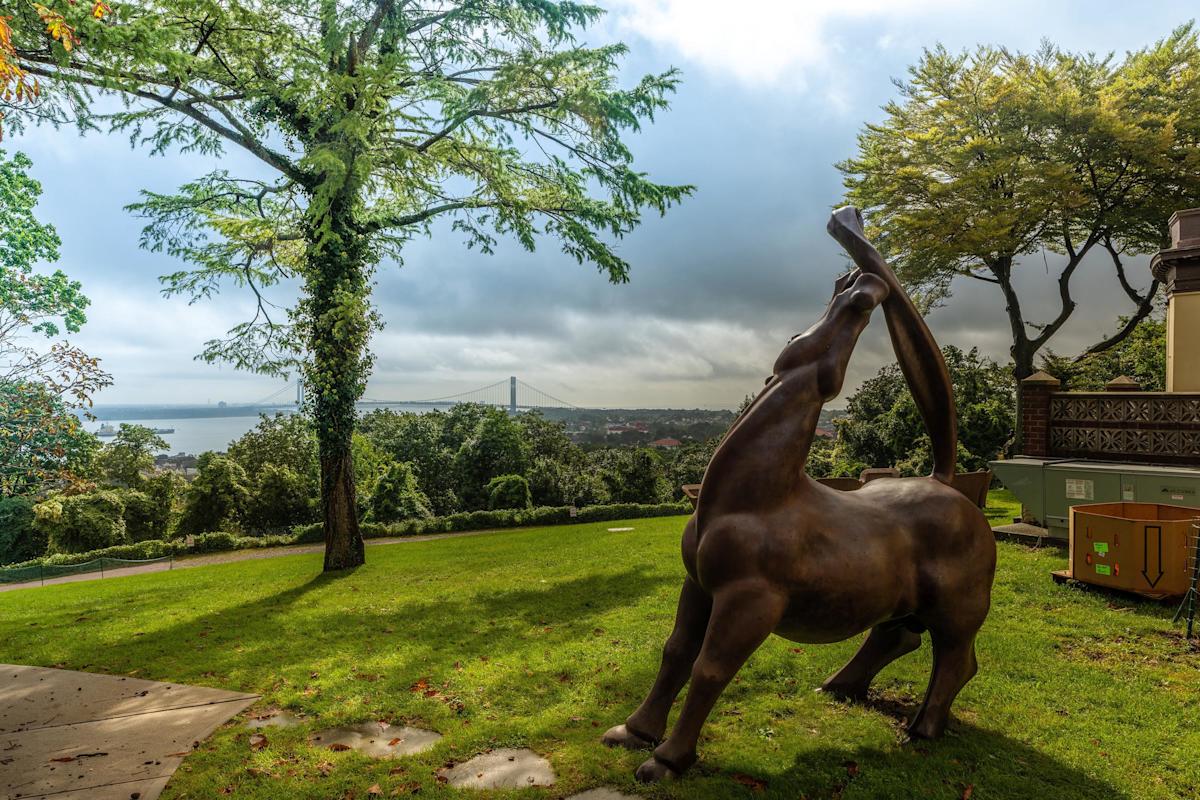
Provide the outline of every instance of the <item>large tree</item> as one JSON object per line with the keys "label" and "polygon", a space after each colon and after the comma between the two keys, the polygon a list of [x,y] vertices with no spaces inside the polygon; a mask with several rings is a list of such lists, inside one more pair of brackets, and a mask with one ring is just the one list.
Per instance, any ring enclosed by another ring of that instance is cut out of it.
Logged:
{"label": "large tree", "polygon": [[[1102,352],[1123,340],[1152,310],[1157,281],[1140,292],[1127,264],[1131,256],[1149,254],[1164,245],[1167,219],[1175,209],[1200,205],[1200,48],[1195,30],[1188,24],[1151,47],[1128,54],[1123,60],[1064,52],[1047,44],[1031,55],[990,47],[956,55],[940,47],[928,51],[898,84],[899,98],[885,105],[883,121],[865,126],[856,156],[839,165],[845,176],[848,201],[865,209],[872,224],[873,234],[905,282],[931,304],[947,299],[957,277],[994,284],[1010,319],[1015,377],[1032,375],[1036,356],[1062,328],[1076,308],[1073,289],[1079,268],[1089,254],[1100,253],[1135,311],[1086,353]],[[1018,269],[1050,270],[1048,252],[1059,255],[1053,289],[1059,309],[1046,321],[1028,320],[1015,284]]]}
{"label": "large tree", "polygon": [[[149,219],[143,243],[187,261],[190,267],[166,277],[168,291],[199,300],[230,284],[249,288],[258,299],[258,314],[206,348],[203,357],[274,375],[299,367],[304,374],[319,438],[327,570],[355,566],[365,559],[357,521],[351,448],[356,406],[371,368],[368,340],[378,321],[368,299],[374,266],[384,257],[400,258],[405,242],[447,216],[468,244],[489,253],[503,235],[532,249],[540,235],[555,236],[573,259],[592,262],[612,281],[626,281],[630,269],[611,244],[638,224],[645,208],[662,212],[689,193],[689,187],[657,184],[635,170],[622,136],[665,107],[677,80],[675,71],[645,77],[626,89],[615,79],[624,46],[579,47],[571,34],[599,18],[600,9],[566,0],[267,0],[255,3],[215,3],[208,0],[152,0],[117,4],[100,20],[80,6],[62,12],[82,44],[70,52],[40,36],[14,40],[15,64],[55,86],[39,113],[126,132],[155,153],[175,148],[213,154],[231,145],[243,149],[264,165],[261,174],[215,171],[184,186],[176,196],[149,194],[135,208]],[[268,300],[268,286],[295,281],[300,299],[281,314]],[[96,94],[118,94],[127,104],[117,110],[95,101]]]}

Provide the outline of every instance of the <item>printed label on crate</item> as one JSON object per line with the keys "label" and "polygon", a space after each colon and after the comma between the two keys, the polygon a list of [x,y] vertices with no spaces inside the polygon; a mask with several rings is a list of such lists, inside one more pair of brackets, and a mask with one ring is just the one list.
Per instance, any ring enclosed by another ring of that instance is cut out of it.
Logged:
{"label": "printed label on crate", "polygon": [[1094,500],[1094,481],[1087,479],[1075,479],[1067,478],[1065,484],[1065,494],[1066,498],[1074,500]]}
{"label": "printed label on crate", "polygon": [[1102,564],[1097,564],[1095,567],[1096,574],[1108,576],[1111,575],[1111,569],[1108,565]]}
{"label": "printed label on crate", "polygon": [[1097,554],[1106,555],[1108,552],[1109,546],[1107,542],[1102,542],[1098,541],[1094,543],[1094,550]]}

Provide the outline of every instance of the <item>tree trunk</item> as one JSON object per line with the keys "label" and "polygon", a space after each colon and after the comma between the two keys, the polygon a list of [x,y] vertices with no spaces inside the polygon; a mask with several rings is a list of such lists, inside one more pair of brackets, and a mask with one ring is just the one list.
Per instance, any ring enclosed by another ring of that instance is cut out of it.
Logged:
{"label": "tree trunk", "polygon": [[364,545],[358,523],[352,451],[352,439],[356,421],[356,404],[364,390],[371,361],[367,351],[371,320],[367,294],[369,286],[366,239],[354,228],[350,202],[335,197],[321,215],[311,222],[307,251],[308,271],[301,311],[309,346],[309,360],[305,367],[319,446],[321,475],[321,500],[326,547],[324,571],[340,570],[359,566],[365,562]]}
{"label": "tree trunk", "polygon": [[324,515],[325,549],[324,570],[329,571],[351,568],[365,563],[365,549],[358,522],[352,455],[348,448],[345,452],[326,455],[323,451],[320,461],[321,465],[322,504]]}
{"label": "tree trunk", "polygon": [[1034,373],[1033,363],[1034,353],[1030,348],[1027,341],[1022,348],[1014,346],[1011,351],[1014,359],[1014,367],[1013,372],[1015,383],[1015,432],[1013,448],[1013,454],[1022,453],[1024,436],[1023,425],[1023,403],[1021,387],[1021,382]]}

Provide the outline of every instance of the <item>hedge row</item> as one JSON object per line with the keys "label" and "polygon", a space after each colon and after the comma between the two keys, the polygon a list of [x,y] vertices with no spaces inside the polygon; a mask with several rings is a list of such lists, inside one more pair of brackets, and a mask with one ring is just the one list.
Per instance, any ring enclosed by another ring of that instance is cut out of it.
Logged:
{"label": "hedge row", "polygon": [[[585,523],[686,514],[692,509],[687,503],[618,504],[583,507],[572,516],[570,507],[542,507],[533,509],[476,511],[426,519],[415,519],[391,524],[361,523],[360,529],[364,538],[400,537],[448,532]],[[139,560],[159,558],[171,555],[199,554],[243,549],[262,548],[324,542],[322,524],[295,526],[291,535],[249,537],[225,532],[213,532],[175,540],[149,540],[133,544],[121,545],[80,553],[50,555],[43,558],[4,566],[3,570],[15,570],[42,565],[55,566],[77,564],[101,558]]]}
{"label": "hedge row", "polygon": [[250,537],[224,532],[212,532],[191,537],[190,544],[188,539],[160,540],[148,540],[132,544],[119,545],[80,553],[62,553],[0,567],[0,571],[15,570],[43,565],[50,566],[61,566],[79,564],[101,558],[133,560],[147,560],[174,555],[211,553],[242,549],[264,548],[296,544],[295,537],[290,535]]}
{"label": "hedge row", "polygon": [[[364,538],[398,537],[502,528],[574,524],[676,515],[690,513],[692,507],[686,503],[591,505],[578,509],[573,517],[570,507],[544,507],[515,510],[486,510],[460,513],[426,519],[412,519],[394,523],[362,523],[359,527]],[[324,541],[323,526],[319,523],[293,527],[295,543],[318,543]]]}

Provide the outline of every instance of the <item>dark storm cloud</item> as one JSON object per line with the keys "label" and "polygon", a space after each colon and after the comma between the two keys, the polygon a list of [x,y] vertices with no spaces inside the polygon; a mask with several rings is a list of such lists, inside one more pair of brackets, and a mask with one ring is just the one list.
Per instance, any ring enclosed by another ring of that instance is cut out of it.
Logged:
{"label": "dark storm cloud", "polygon": [[[547,239],[534,254],[504,241],[492,257],[463,248],[461,238],[444,226],[406,248],[404,267],[380,264],[374,301],[387,327],[372,340],[377,361],[368,396],[430,398],[515,376],[578,404],[730,406],[758,388],[781,346],[819,314],[847,260],[823,229],[830,209],[841,197],[841,179],[833,165],[853,152],[856,133],[894,93],[890,80],[939,38],[954,49],[987,40],[1029,49],[1044,35],[1074,49],[1122,50],[1143,45],[1187,17],[1184,4],[1168,4],[1158,21],[1116,3],[1103,15],[1080,3],[1043,6],[913,3],[847,19],[823,6],[821,30],[785,39],[801,50],[785,58],[754,51],[754,26],[726,35],[689,17],[684,25],[640,29],[620,15],[594,38],[622,38],[633,48],[624,81],[677,62],[686,75],[672,108],[630,141],[639,167],[661,182],[696,184],[697,194],[661,219],[654,215],[617,247],[632,269],[630,284],[611,286],[591,265],[578,265]],[[187,155],[155,160],[128,149],[126,138],[94,136],[81,143],[72,132],[37,130],[5,143],[29,151],[47,192],[41,211],[63,234],[63,269],[81,280],[95,302],[80,344],[103,358],[118,380],[101,402],[181,402],[208,397],[248,401],[267,394],[280,383],[191,361],[206,341],[247,317],[247,298],[233,294],[196,306],[158,296],[157,276],[180,268],[171,258],[138,250],[139,222],[122,210],[144,187],[164,192],[215,167],[219,162]],[[1006,359],[1009,330],[995,286],[962,281],[950,303],[929,316],[938,339]],[[1054,341],[1055,348],[1069,354],[1097,340],[1129,307],[1102,259],[1081,270],[1075,290],[1080,310]],[[855,351],[846,385],[850,389],[893,358],[886,331],[878,314]],[[1030,320],[1044,321],[1056,312],[1052,278],[1035,255],[1019,281]],[[218,164],[240,174],[260,174],[261,166],[232,150]],[[676,38],[720,34],[720,49]],[[806,25],[805,17],[788,11],[788,24]],[[615,9],[636,5],[642,0],[618,0]]]}

